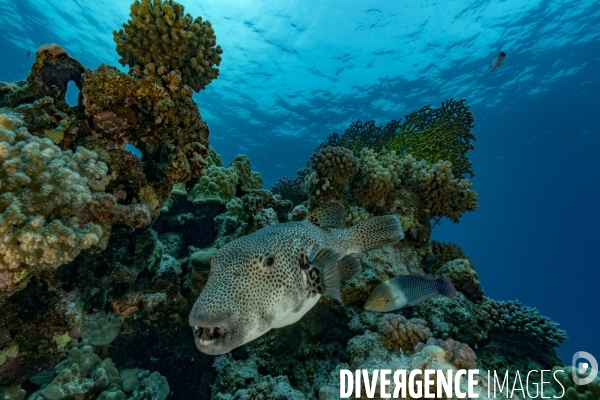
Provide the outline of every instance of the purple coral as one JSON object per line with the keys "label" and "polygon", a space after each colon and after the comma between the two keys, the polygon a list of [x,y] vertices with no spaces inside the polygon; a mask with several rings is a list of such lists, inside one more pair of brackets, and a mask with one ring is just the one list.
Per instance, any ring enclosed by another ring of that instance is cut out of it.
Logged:
{"label": "purple coral", "polygon": [[432,345],[437,346],[443,349],[445,353],[445,360],[452,364],[459,369],[472,369],[476,367],[477,356],[469,345],[450,339],[445,340],[439,339],[431,338],[425,343],[420,343],[415,347],[415,351],[421,351],[426,346],[430,346]]}
{"label": "purple coral", "polygon": [[114,113],[110,111],[101,111],[93,116],[93,121],[95,128],[109,134],[120,135],[121,133],[129,128],[129,126],[125,118],[119,117]]}

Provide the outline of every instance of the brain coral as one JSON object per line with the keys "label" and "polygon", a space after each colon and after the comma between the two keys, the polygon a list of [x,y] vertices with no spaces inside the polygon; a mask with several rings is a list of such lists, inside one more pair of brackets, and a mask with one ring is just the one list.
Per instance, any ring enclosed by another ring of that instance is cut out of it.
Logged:
{"label": "brain coral", "polygon": [[172,0],[137,0],[131,6],[130,19],[121,30],[113,32],[114,39],[117,44],[117,51],[121,57],[120,62],[124,65],[143,67],[149,64],[154,64],[153,68],[164,68],[164,75],[171,71],[180,71],[183,82],[197,92],[205,88],[212,80],[217,78],[219,71],[216,67],[220,64],[222,51],[221,47],[216,45],[216,37],[210,23],[199,17],[194,19],[188,14],[184,14],[184,7]]}
{"label": "brain coral", "polygon": [[21,267],[23,263],[31,267],[46,267],[59,265],[74,259],[81,251],[97,244],[103,234],[101,227],[95,223],[80,224],[77,217],[82,209],[93,197],[88,186],[88,180],[98,179],[107,173],[106,164],[97,161],[97,154],[80,146],[75,152],[61,150],[48,139],[42,139],[31,135],[17,117],[0,114],[0,200],[0,290],[4,290],[27,276],[31,270]]}
{"label": "brain coral", "polygon": [[474,148],[471,142],[476,137],[471,133],[474,118],[468,107],[464,104],[465,99],[458,101],[451,99],[442,103],[441,107],[433,110],[429,105],[407,115],[405,121],[400,127],[399,131],[394,138],[387,143],[386,148],[393,150],[404,148],[406,154],[410,154],[431,164],[444,160],[452,163],[452,171],[457,177],[468,173],[473,177],[472,164],[465,153]]}

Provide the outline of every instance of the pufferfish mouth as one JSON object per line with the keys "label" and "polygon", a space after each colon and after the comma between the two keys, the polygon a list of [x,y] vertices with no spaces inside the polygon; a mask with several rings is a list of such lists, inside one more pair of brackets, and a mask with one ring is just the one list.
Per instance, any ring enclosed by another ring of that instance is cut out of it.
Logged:
{"label": "pufferfish mouth", "polygon": [[227,327],[205,327],[193,326],[194,334],[200,345],[209,345],[214,343],[225,336],[227,332]]}

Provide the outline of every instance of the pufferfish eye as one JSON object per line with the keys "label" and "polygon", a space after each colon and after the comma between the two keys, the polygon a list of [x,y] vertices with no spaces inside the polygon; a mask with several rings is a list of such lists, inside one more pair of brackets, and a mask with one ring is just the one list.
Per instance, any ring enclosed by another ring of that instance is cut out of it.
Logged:
{"label": "pufferfish eye", "polygon": [[267,267],[272,267],[274,263],[274,260],[275,256],[273,253],[269,253],[265,255],[264,264]]}

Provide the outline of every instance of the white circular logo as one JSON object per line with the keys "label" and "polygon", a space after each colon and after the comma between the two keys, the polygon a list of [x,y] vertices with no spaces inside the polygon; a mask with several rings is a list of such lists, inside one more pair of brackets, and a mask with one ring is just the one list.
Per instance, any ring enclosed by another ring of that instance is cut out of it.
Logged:
{"label": "white circular logo", "polygon": [[[598,374],[598,364],[596,359],[589,353],[582,351],[577,351],[574,355],[572,359],[572,376],[573,380],[576,385],[586,385],[590,383],[595,379]],[[591,365],[591,370],[588,376],[584,378],[581,378],[577,375],[579,374],[583,375],[590,367]],[[576,364],[578,359],[584,359],[588,362],[580,362],[578,365]]]}

